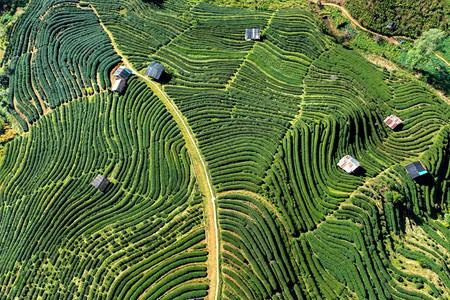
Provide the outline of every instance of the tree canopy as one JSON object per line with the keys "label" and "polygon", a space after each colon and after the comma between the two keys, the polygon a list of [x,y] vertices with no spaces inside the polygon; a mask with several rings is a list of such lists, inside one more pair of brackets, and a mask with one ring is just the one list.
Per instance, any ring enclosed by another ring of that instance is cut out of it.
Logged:
{"label": "tree canopy", "polygon": [[413,68],[417,66],[420,62],[424,62],[430,57],[433,52],[438,50],[442,47],[442,43],[446,36],[445,32],[439,29],[433,28],[423,33],[418,39],[414,41],[413,47],[408,52],[408,56],[407,63]]}

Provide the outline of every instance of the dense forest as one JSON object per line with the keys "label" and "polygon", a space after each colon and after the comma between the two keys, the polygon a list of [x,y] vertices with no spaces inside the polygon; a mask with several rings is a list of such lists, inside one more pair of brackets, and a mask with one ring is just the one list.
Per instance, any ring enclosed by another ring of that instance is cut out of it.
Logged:
{"label": "dense forest", "polygon": [[[405,35],[411,37],[417,37],[424,31],[430,28],[439,28],[443,30],[448,30],[448,20],[450,13],[449,8],[450,6],[449,1],[433,0],[426,1],[404,0],[346,0],[345,5],[351,15],[358,19],[362,25],[380,33],[398,35]],[[387,26],[393,20],[395,25],[394,30],[390,31]]]}
{"label": "dense forest", "polygon": [[1,12],[7,11],[14,7],[24,6],[30,1],[28,0],[1,0],[0,3]]}

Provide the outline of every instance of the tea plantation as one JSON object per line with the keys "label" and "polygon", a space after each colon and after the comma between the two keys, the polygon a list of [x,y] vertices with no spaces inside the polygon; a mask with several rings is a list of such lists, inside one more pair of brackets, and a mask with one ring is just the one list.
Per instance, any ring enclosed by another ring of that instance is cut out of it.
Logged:
{"label": "tea plantation", "polygon": [[[10,93],[6,106],[27,131],[8,143],[0,168],[0,299],[280,299],[450,299],[450,229],[443,216],[450,213],[450,106],[427,86],[404,71],[389,71],[371,64],[356,52],[336,44],[319,30],[316,15],[301,9],[256,10],[210,5],[207,1],[77,0],[34,0],[12,29],[2,65],[10,70]],[[128,81],[123,94],[111,93],[111,73],[122,63],[142,74],[147,65],[155,60],[168,68],[161,81],[151,85],[134,74]],[[356,174],[348,174],[337,166],[338,160],[349,153],[363,166]],[[419,159],[428,172],[416,183],[403,167]],[[100,173],[111,181],[105,192],[97,191],[90,182]],[[400,128],[392,131],[383,120],[392,113],[404,120]],[[262,28],[262,40],[244,40],[245,28]],[[204,186],[211,183],[213,202],[207,200]],[[199,147],[200,161],[192,151],[192,146]],[[219,271],[213,263],[216,254],[219,259]],[[204,158],[204,174],[197,173]],[[213,283],[218,270],[218,289]]]}

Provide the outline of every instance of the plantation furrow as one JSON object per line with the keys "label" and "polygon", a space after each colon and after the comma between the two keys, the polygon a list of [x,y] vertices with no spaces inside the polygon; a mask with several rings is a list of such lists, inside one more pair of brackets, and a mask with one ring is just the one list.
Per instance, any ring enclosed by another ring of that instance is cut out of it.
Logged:
{"label": "plantation furrow", "polygon": [[97,12],[94,7],[94,11],[99,19],[103,29],[109,36],[116,51],[122,58],[125,64],[133,73],[147,82],[147,84],[158,97],[162,100],[177,123],[186,141],[186,146],[194,166],[194,171],[199,184],[200,189],[206,198],[208,222],[207,231],[207,244],[209,251],[209,266],[213,271],[208,273],[211,284],[209,293],[214,294],[214,299],[218,299],[219,292],[220,272],[219,248],[218,229],[216,217],[217,214],[215,201],[216,199],[210,180],[206,165],[204,160],[197,145],[198,144],[191,130],[188,126],[181,113],[176,106],[158,84],[138,72],[131,66],[129,62],[119,50],[114,42],[114,38],[107,28],[102,22]]}
{"label": "plantation furrow", "polygon": [[49,111],[64,103],[105,90],[109,84],[109,70],[117,63],[119,58],[114,52],[105,33],[97,30],[98,21],[92,10],[78,8],[76,1],[66,1],[52,0],[43,5],[34,2],[27,11],[19,17],[12,30],[14,34],[9,41],[11,45],[6,51],[2,61],[2,66],[6,66],[11,70],[12,74],[9,84],[10,92],[8,96],[7,108],[16,118],[24,131],[28,130],[32,124]]}
{"label": "plantation furrow", "polygon": [[[14,71],[10,79],[9,110],[28,132],[7,144],[0,166],[0,298],[141,299],[185,300],[199,298],[220,299],[450,299],[448,268],[448,200],[450,124],[450,107],[412,76],[368,63],[362,56],[327,37],[312,12],[294,8],[248,9],[187,0],[146,1],[140,0],[34,0],[12,28],[4,62]],[[132,73],[122,93],[111,92],[111,71],[121,64]],[[167,67],[159,81],[151,80],[142,73],[152,60]],[[338,161],[349,154],[362,165],[351,175],[337,165]],[[417,183],[404,166],[419,160],[427,172]],[[111,182],[102,193],[90,184],[99,173]],[[260,41],[245,40],[246,28],[263,28]],[[403,121],[394,131],[383,121],[394,114]]]}
{"label": "plantation furrow", "polygon": [[[146,81],[158,97],[166,101],[163,101],[173,115],[175,120],[179,126],[182,133],[186,141],[186,146],[189,151],[190,157],[193,163],[199,186],[206,198],[208,221],[208,235],[207,233],[210,267],[217,272],[209,272],[215,275],[210,277],[211,285],[215,288],[210,290],[210,294],[214,294],[214,299],[218,300],[220,271],[219,249],[218,228],[216,217],[217,216],[215,200],[216,200],[213,187],[212,187],[206,165],[198,147],[195,139],[181,113],[175,105],[160,88],[157,84],[130,67],[133,73],[137,75]],[[211,228],[214,228],[214,235],[211,234]]]}
{"label": "plantation furrow", "polygon": [[[258,44],[258,41],[255,41],[252,46],[252,47],[247,53],[243,59],[242,62],[231,77],[229,79],[227,83],[225,84],[224,89],[227,90],[232,84],[237,76],[238,76],[239,72],[243,66],[247,61],[248,57],[250,56],[254,49]],[[262,36],[268,27],[269,27],[272,20],[276,12],[275,10],[271,15],[265,27],[261,29],[261,34]]]}
{"label": "plantation furrow", "polygon": [[[26,125],[28,126],[30,125],[27,120],[26,116],[21,112],[22,109],[19,104],[15,97],[13,99],[13,109],[17,112],[17,116],[21,118]],[[23,129],[23,126],[22,127]]]}
{"label": "plantation furrow", "polygon": [[283,224],[285,231],[288,236],[293,237],[284,225],[283,220],[279,214],[278,210],[274,207],[272,203],[271,203],[266,199],[260,195],[256,193],[250,191],[244,190],[227,190],[229,191],[224,191],[216,194],[217,198],[225,196],[231,194],[237,194],[246,195],[251,197],[260,201],[274,213],[277,217],[281,224]]}
{"label": "plantation furrow", "polygon": [[[126,92],[122,97],[105,92],[88,99],[83,98],[60,107],[36,122],[29,134],[22,137],[8,147],[6,157],[0,168],[1,187],[0,197],[7,205],[0,207],[2,242],[9,249],[0,254],[1,282],[17,282],[14,286],[2,286],[2,294],[24,298],[39,294],[48,297],[48,291],[56,288],[61,298],[94,297],[137,299],[141,296],[159,295],[165,297],[207,296],[208,290],[206,267],[208,257],[206,249],[202,200],[192,173],[183,137],[168,110],[144,83],[133,78],[129,80]],[[90,184],[98,172],[106,175],[113,180],[104,193],[98,191]],[[24,266],[18,274],[17,265]],[[11,164],[11,158],[19,158]],[[80,157],[76,161],[70,157]]]}
{"label": "plantation furrow", "polygon": [[[309,233],[315,230],[316,230],[328,220],[334,218],[334,213],[338,211],[343,209],[346,206],[350,205],[351,203],[350,199],[356,195],[360,193],[359,188],[365,186],[369,183],[368,182],[373,180],[373,178],[367,178],[363,183],[348,196],[348,200],[346,200],[342,202],[335,208],[334,212],[324,217],[324,219],[318,223],[316,228],[305,233]],[[386,169],[387,170],[382,170],[379,174],[374,177],[377,177],[379,176],[388,170]]]}

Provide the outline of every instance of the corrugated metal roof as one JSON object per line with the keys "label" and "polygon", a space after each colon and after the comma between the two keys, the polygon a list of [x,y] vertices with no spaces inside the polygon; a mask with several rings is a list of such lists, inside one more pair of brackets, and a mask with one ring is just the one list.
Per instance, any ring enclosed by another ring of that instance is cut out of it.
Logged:
{"label": "corrugated metal roof", "polygon": [[165,69],[165,66],[155,62],[153,62],[149,64],[145,72],[145,75],[149,76],[157,80],[161,77],[162,74]]}
{"label": "corrugated metal roof", "polygon": [[131,76],[132,72],[125,67],[124,66],[120,66],[114,73],[113,76],[117,78],[120,78],[127,79]]}
{"label": "corrugated metal roof", "polygon": [[103,192],[105,191],[109,183],[109,180],[102,175],[100,174],[98,174],[96,178],[95,178],[91,184],[98,189]]}
{"label": "corrugated metal roof", "polygon": [[260,38],[261,29],[259,28],[247,28],[245,34],[245,40],[259,40]]}
{"label": "corrugated metal roof", "polygon": [[412,179],[414,180],[423,175],[429,172],[427,172],[427,171],[421,162],[422,161],[417,161],[405,166],[405,169]]}
{"label": "corrugated metal roof", "polygon": [[361,166],[359,162],[355,159],[349,155],[347,155],[340,159],[340,160],[337,165],[350,174],[354,172]]}
{"label": "corrugated metal roof", "polygon": [[403,122],[400,118],[393,114],[392,114],[384,120],[385,124],[392,129],[394,129],[400,124]]}
{"label": "corrugated metal roof", "polygon": [[395,28],[395,24],[394,21],[391,21],[391,23],[390,21],[386,27],[387,29],[392,30]]}
{"label": "corrugated metal roof", "polygon": [[113,85],[112,90],[114,92],[122,93],[122,92],[124,89],[126,82],[126,80],[121,78],[115,81]]}

